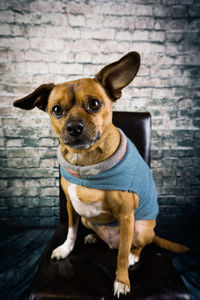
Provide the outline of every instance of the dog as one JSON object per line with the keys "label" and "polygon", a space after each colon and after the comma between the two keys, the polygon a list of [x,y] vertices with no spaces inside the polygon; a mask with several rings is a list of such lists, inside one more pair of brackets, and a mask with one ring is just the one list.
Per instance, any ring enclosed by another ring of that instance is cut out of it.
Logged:
{"label": "dog", "polygon": [[158,210],[157,193],[150,169],[141,157],[135,147],[120,129],[116,128],[112,122],[113,103],[121,97],[122,91],[135,77],[140,67],[140,55],[136,52],[130,52],[117,61],[106,66],[99,71],[94,78],[85,78],[56,85],[52,83],[39,86],[36,90],[27,96],[14,102],[14,106],[23,109],[30,110],[36,107],[48,113],[54,131],[59,138],[60,144],[58,151],[58,158],[61,170],[61,184],[67,199],[67,208],[69,223],[66,241],[52,252],[51,258],[59,260],[67,257],[73,249],[76,239],[79,220],[88,228],[95,232],[85,237],[85,242],[95,243],[98,237],[108,244],[110,248],[118,248],[116,277],[114,283],[114,295],[119,297],[130,292],[130,283],[128,273],[128,267],[139,261],[141,250],[148,244],[153,242],[166,249],[176,252],[188,251],[187,247],[156,237],[154,231]]}

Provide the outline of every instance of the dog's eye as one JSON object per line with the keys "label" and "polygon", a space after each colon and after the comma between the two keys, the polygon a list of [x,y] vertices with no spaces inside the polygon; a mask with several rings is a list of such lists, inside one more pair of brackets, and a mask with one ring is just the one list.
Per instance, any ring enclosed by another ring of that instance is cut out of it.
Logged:
{"label": "dog's eye", "polygon": [[63,113],[64,113],[62,108],[60,107],[62,106],[56,105],[54,107],[53,105],[52,111],[53,117],[54,115],[57,119],[58,118],[62,117]]}
{"label": "dog's eye", "polygon": [[101,102],[97,99],[93,98],[89,100],[88,105],[89,110],[93,111],[94,112],[98,111],[101,107]]}

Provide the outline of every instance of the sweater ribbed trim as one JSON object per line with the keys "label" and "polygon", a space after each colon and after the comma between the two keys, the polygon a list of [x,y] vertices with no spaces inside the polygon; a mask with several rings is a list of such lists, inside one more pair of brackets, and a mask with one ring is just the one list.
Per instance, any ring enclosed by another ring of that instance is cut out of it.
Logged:
{"label": "sweater ribbed trim", "polygon": [[117,149],[113,155],[107,159],[99,163],[93,165],[87,166],[77,166],[70,163],[66,161],[62,155],[61,150],[59,145],[58,149],[57,154],[58,161],[62,168],[67,172],[76,177],[84,178],[88,178],[95,175],[102,173],[110,169],[116,165],[122,158],[126,152],[127,143],[127,139],[124,133],[119,129],[118,129],[120,133],[120,143]]}

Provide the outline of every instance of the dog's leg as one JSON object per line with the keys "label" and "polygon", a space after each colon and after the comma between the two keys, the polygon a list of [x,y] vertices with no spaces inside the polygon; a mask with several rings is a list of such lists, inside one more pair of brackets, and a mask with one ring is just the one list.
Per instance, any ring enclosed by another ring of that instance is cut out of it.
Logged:
{"label": "dog's leg", "polygon": [[51,258],[54,259],[54,258],[58,260],[63,259],[65,259],[71,252],[73,250],[76,239],[78,226],[79,220],[79,216],[75,211],[70,200],[68,199],[67,203],[68,219],[69,220],[68,223],[69,224],[67,238],[65,242],[60,246],[55,249],[52,253]]}
{"label": "dog's leg", "polygon": [[132,212],[131,215],[127,216],[120,217],[120,242],[118,255],[117,262],[117,267],[116,278],[114,284],[114,295],[117,295],[118,299],[120,296],[120,294],[126,294],[131,291],[130,290],[130,283],[128,275],[129,257],[131,247],[133,238],[134,226],[134,215]]}
{"label": "dog's leg", "polygon": [[[87,243],[90,244],[95,244],[99,239],[97,235],[95,234],[97,233],[91,233],[87,235],[84,239],[84,243],[87,244]],[[87,221],[85,217],[81,217],[81,221],[84,226],[88,229],[93,230],[93,228],[90,224],[92,223],[88,221]]]}
{"label": "dog's leg", "polygon": [[133,265],[139,261],[141,252],[144,246],[148,245],[149,244],[153,241],[154,235],[155,237],[154,228],[156,223],[155,220],[140,220],[135,222],[135,227],[133,239],[132,249],[129,255],[129,266]]}

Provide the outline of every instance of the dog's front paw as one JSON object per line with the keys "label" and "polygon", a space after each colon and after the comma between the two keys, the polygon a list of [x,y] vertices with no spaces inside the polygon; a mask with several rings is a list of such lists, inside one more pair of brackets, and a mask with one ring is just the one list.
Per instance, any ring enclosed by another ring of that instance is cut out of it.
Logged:
{"label": "dog's front paw", "polygon": [[92,233],[88,235],[87,235],[84,240],[84,243],[87,244],[87,243],[90,244],[95,244],[98,240],[98,238],[96,234]]}
{"label": "dog's front paw", "polygon": [[124,295],[125,295],[130,292],[130,287],[127,285],[123,283],[116,281],[114,283],[114,296],[117,296],[119,298],[121,294]]}
{"label": "dog's front paw", "polygon": [[65,246],[63,245],[62,245],[58,247],[52,252],[51,259],[55,259],[57,260],[64,259],[70,254],[71,250]]}

